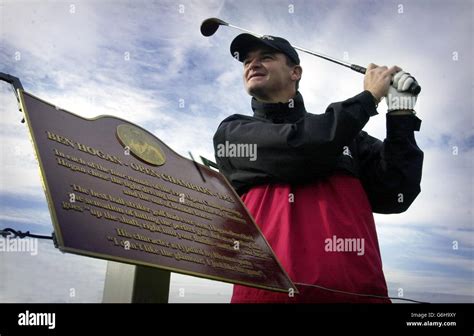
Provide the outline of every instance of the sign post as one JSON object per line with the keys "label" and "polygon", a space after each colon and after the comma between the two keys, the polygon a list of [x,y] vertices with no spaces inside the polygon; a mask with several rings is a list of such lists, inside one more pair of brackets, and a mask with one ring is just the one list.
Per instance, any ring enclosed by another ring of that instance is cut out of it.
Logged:
{"label": "sign post", "polygon": [[168,303],[170,280],[170,272],[165,270],[158,269],[145,266],[138,266],[108,261],[103,296],[103,303]]}

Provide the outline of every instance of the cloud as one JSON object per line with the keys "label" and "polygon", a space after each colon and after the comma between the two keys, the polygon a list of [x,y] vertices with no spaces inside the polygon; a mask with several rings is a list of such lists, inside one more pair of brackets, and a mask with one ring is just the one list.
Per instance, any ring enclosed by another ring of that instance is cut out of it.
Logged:
{"label": "cloud", "polygon": [[172,273],[170,285],[169,303],[229,303],[231,298],[233,285],[225,283],[197,278],[174,273]]}
{"label": "cloud", "polygon": [[2,205],[0,208],[0,222],[4,223],[15,224],[15,223],[28,224],[32,226],[41,226],[50,227],[51,222],[48,210],[36,209],[23,209],[16,207],[6,207]]}
{"label": "cloud", "polygon": [[0,252],[0,302],[9,303],[19,302],[32,303],[44,303],[53,302],[57,303],[68,302],[80,303],[91,302],[101,302],[105,276],[106,261],[69,254],[64,254],[57,250],[50,241],[38,240],[38,254],[34,256],[24,252]]}
{"label": "cloud", "polygon": [[390,288],[394,291],[399,288],[404,289],[404,296],[407,298],[412,298],[410,293],[422,293],[426,296],[433,296],[438,293],[443,294],[470,296],[470,302],[474,302],[472,281],[468,281],[463,278],[458,278],[443,274],[437,274],[432,272],[416,271],[409,272],[398,270],[386,270],[385,273],[386,277],[391,279]]}

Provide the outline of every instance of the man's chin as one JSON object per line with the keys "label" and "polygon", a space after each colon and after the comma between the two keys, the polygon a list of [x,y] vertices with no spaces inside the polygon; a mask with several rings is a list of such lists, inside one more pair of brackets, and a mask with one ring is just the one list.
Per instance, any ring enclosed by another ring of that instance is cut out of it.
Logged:
{"label": "man's chin", "polygon": [[251,95],[253,96],[255,94],[262,94],[268,91],[266,85],[258,83],[254,83],[254,84],[247,86],[247,92]]}
{"label": "man's chin", "polygon": [[249,95],[261,101],[265,101],[269,99],[269,93],[266,87],[264,86],[253,86],[247,88],[247,91]]}

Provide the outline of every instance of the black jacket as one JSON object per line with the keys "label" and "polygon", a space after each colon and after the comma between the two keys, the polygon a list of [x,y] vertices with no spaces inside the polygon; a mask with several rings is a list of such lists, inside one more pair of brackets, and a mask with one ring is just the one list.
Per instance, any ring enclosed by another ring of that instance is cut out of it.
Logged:
{"label": "black jacket", "polygon": [[[324,114],[316,115],[306,112],[302,96],[299,92],[290,103],[267,104],[252,99],[253,117],[237,114],[226,118],[219,126],[214,136],[214,144],[217,165],[239,194],[243,194],[253,186],[274,183],[289,183],[294,184],[307,183],[326,177],[337,171],[343,171],[360,179],[370,201],[374,213],[400,213],[408,208],[420,192],[420,184],[422,173],[423,153],[416,144],[413,131],[419,131],[421,122],[415,115],[387,115],[387,138],[382,142],[361,130],[371,117],[377,113],[371,92],[365,91],[345,101],[330,104]],[[257,144],[257,158],[254,162],[247,157],[218,157],[217,146],[227,141],[231,144]]]}

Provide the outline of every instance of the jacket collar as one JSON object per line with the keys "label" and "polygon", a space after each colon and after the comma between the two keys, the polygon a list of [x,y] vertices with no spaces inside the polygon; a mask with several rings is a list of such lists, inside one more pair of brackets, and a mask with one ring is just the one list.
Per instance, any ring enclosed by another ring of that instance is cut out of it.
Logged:
{"label": "jacket collar", "polygon": [[302,95],[298,91],[294,98],[287,103],[264,103],[252,98],[252,109],[254,112],[254,116],[257,117],[267,119],[275,123],[295,122],[304,116],[306,112]]}

